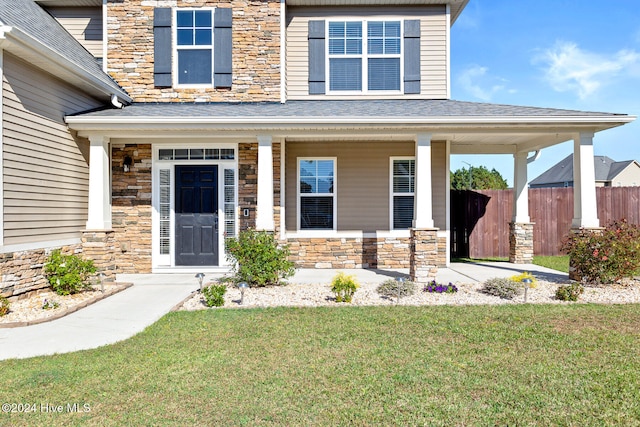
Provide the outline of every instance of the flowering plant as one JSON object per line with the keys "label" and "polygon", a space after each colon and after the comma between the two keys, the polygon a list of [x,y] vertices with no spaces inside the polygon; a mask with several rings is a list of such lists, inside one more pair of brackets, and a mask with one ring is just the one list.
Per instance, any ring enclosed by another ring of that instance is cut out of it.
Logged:
{"label": "flowering plant", "polygon": [[453,284],[451,282],[447,285],[439,284],[434,280],[426,285],[423,290],[424,292],[435,293],[454,293],[458,292],[458,288]]}
{"label": "flowering plant", "polygon": [[42,309],[47,310],[51,309],[55,309],[59,307],[59,303],[53,300],[49,301],[48,299],[44,299],[42,307]]}
{"label": "flowering plant", "polygon": [[537,286],[537,281],[533,274],[529,272],[522,272],[524,273],[510,277],[510,280],[519,283],[523,283],[523,279],[528,279],[532,281],[529,284],[529,288],[536,288]]}

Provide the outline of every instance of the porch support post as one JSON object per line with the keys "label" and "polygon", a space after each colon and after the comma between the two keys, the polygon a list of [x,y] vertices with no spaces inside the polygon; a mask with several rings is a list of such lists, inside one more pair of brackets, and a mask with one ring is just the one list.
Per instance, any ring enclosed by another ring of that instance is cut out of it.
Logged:
{"label": "porch support post", "polygon": [[600,226],[597,214],[597,204],[595,184],[595,172],[593,142],[593,132],[580,132],[574,142],[573,168],[574,182],[574,215],[572,223],[572,228],[597,228]]}
{"label": "porch support post", "polygon": [[434,227],[432,202],[431,141],[431,134],[427,133],[421,133],[416,136],[415,159],[414,219],[413,224],[414,228],[421,229]]}
{"label": "porch support post", "polygon": [[510,245],[509,259],[510,263],[525,264],[533,263],[533,225],[530,221],[528,202],[527,175],[527,152],[518,152],[514,154],[514,193],[512,221],[510,225],[509,241]]}
{"label": "porch support post", "polygon": [[89,186],[88,205],[88,218],[86,225],[86,230],[109,230],[112,228],[111,215],[111,208],[109,178],[109,157],[108,152],[109,142],[109,138],[102,135],[92,135],[89,137],[90,145]]}
{"label": "porch support post", "polygon": [[273,162],[272,135],[258,135],[258,151],[257,196],[256,230],[275,231],[274,212],[274,182],[273,175],[274,171]]}
{"label": "porch support post", "polygon": [[431,133],[421,133],[416,135],[415,159],[414,219],[413,227],[410,231],[410,279],[421,286],[434,279],[437,272],[438,258],[438,229],[434,228],[432,201],[432,166],[431,143]]}

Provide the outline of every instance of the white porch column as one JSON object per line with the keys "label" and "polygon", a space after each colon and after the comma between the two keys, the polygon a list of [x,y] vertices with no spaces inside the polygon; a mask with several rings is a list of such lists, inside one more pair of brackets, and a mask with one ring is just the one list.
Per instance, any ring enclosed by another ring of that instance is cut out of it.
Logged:
{"label": "white porch column", "polygon": [[597,204],[595,184],[595,172],[593,142],[593,132],[580,132],[574,142],[573,168],[574,182],[574,216],[572,222],[572,228],[597,228],[600,226],[597,214]]}
{"label": "white porch column", "polygon": [[273,162],[272,139],[272,135],[258,135],[258,153],[257,196],[256,230],[275,231],[274,216],[274,201]]}
{"label": "white porch column", "polygon": [[413,228],[421,229],[432,228],[434,227],[432,200],[431,151],[431,134],[427,133],[421,133],[416,135],[415,160],[415,178],[414,201],[414,213]]}
{"label": "white porch column", "polygon": [[89,185],[88,208],[88,219],[86,223],[86,229],[91,231],[108,230],[112,229],[111,214],[109,159],[108,149],[109,145],[109,138],[102,135],[93,135],[89,136],[90,146]]}
{"label": "white porch column", "polygon": [[527,177],[527,152],[517,152],[514,156],[514,197],[512,223],[529,223],[530,221],[528,202]]}

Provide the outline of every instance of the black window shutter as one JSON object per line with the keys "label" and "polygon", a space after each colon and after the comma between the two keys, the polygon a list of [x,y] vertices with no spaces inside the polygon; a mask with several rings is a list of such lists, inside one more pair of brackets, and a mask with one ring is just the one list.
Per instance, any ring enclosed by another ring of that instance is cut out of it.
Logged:
{"label": "black window shutter", "polygon": [[325,94],[325,69],[326,65],[325,58],[325,20],[308,21],[308,38],[309,78],[309,94]]}
{"label": "black window shutter", "polygon": [[214,23],[214,86],[218,88],[230,88],[232,85],[232,9],[228,8],[218,8],[215,10]]}
{"label": "black window shutter", "polygon": [[157,87],[172,87],[172,82],[171,72],[172,68],[171,60],[172,54],[171,26],[172,16],[172,12],[171,8],[154,8],[154,20],[153,24],[154,32],[154,85]]}
{"label": "black window shutter", "polygon": [[420,94],[420,20],[404,20],[404,94]]}

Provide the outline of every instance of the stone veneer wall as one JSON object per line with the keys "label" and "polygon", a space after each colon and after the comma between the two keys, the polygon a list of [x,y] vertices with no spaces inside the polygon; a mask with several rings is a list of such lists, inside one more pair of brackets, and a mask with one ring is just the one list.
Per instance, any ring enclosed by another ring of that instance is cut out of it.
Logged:
{"label": "stone veneer wall", "polygon": [[[150,144],[128,144],[126,145],[113,145],[112,150],[112,227],[114,232],[117,273],[150,273],[152,267],[151,263],[152,251],[152,169],[152,153]],[[132,158],[133,164],[129,172],[124,172],[123,165],[126,155]]]}
{"label": "stone veneer wall", "polygon": [[[43,268],[49,255],[54,248],[48,248],[42,249],[4,253],[0,254],[0,294],[6,297],[17,296],[32,291],[45,288],[50,286],[44,274]],[[82,249],[81,244],[60,247],[63,254],[82,254]]]}
{"label": "stone veneer wall", "polygon": [[437,235],[437,229],[411,229],[410,247],[410,276],[411,280],[420,285],[425,284],[431,280],[435,279],[438,268],[439,258],[440,260],[439,249],[440,239]]}
{"label": "stone veneer wall", "polygon": [[509,262],[517,264],[529,264],[533,262],[534,249],[533,236],[533,223],[513,223],[512,221],[509,225],[509,233],[510,249]]}
{"label": "stone veneer wall", "polygon": [[[206,0],[118,0],[107,2],[107,29],[108,51],[106,60],[108,73],[121,85],[136,102],[172,102],[267,101],[280,101],[280,2],[271,0],[260,1],[236,0],[225,2]],[[231,89],[192,89],[156,88],[153,81],[154,53],[153,16],[155,7],[232,7],[233,72]]]}

